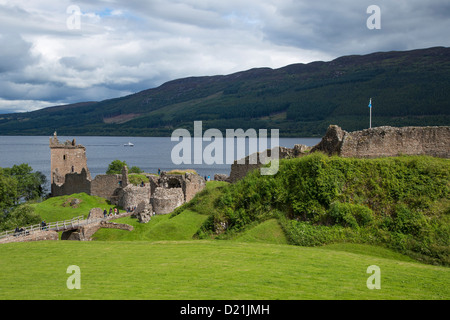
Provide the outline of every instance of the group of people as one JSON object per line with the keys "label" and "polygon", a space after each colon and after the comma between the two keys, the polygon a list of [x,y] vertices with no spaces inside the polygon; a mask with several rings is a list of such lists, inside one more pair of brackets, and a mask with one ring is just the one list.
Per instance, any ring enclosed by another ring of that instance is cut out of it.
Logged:
{"label": "group of people", "polygon": [[103,214],[105,218],[108,217],[110,217],[114,215],[115,216],[119,214],[120,213],[118,208],[113,208],[115,209],[109,208],[109,212],[105,209],[104,208]]}
{"label": "group of people", "polygon": [[29,232],[25,229],[22,227],[21,228],[17,227],[15,229],[14,236],[20,236],[29,234]]}
{"label": "group of people", "polygon": [[[14,236],[17,236],[28,235],[29,233],[30,232],[23,227],[19,228],[18,225],[15,229],[14,234]],[[45,220],[44,219],[41,223],[41,230],[48,230],[47,224]]]}
{"label": "group of people", "polygon": [[137,207],[135,206],[133,207],[127,207],[126,211],[127,213],[134,212],[135,211]]}

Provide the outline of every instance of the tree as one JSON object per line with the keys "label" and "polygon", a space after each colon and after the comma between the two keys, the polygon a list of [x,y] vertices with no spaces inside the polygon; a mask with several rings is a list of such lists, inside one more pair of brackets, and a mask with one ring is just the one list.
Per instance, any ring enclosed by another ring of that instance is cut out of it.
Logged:
{"label": "tree", "polygon": [[106,174],[121,174],[124,166],[128,166],[126,162],[124,161],[118,160],[114,160],[109,164],[108,169],[106,172]]}
{"label": "tree", "polygon": [[15,207],[13,211],[8,214],[7,216],[0,219],[0,230],[11,230],[18,227],[37,224],[41,222],[41,218],[36,212],[35,214],[34,208],[27,204],[26,204]]}
{"label": "tree", "polygon": [[17,180],[4,174],[4,170],[0,167],[0,218],[4,214],[11,208],[15,205],[16,200],[18,196],[17,193]]}
{"label": "tree", "polygon": [[15,165],[11,168],[0,168],[0,230],[14,229],[17,226],[23,226],[31,224],[36,224],[40,222],[40,217],[35,213],[33,208],[27,204],[19,206],[22,202],[38,198],[44,195],[44,189],[42,186],[46,181],[46,177],[40,172],[33,172],[33,169],[27,164]]}
{"label": "tree", "polygon": [[27,164],[22,164],[18,165],[15,165],[11,168],[3,168],[4,175],[14,179],[17,181],[16,187],[17,191],[17,194],[15,198],[15,204],[19,204],[22,199],[26,201],[35,199],[39,198],[43,196],[45,192],[43,185],[45,185],[46,180],[46,176],[38,171],[33,173],[33,169]]}
{"label": "tree", "polygon": [[139,167],[135,166],[132,166],[130,169],[129,167],[125,161],[118,160],[114,160],[109,164],[108,169],[106,172],[106,174],[121,174],[122,172],[123,167],[126,166],[129,168],[129,173],[134,173],[138,174],[144,172]]}
{"label": "tree", "polygon": [[133,173],[138,174],[143,173],[143,170],[136,166],[132,166],[129,171],[129,173]]}

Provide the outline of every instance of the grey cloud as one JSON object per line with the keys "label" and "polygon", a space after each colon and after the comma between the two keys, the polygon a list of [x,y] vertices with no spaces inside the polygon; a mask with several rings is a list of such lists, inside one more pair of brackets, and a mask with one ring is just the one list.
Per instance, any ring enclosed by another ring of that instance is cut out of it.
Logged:
{"label": "grey cloud", "polygon": [[278,8],[277,15],[266,18],[263,30],[265,39],[270,42],[289,45],[307,49],[312,49],[331,53],[335,56],[368,53],[375,51],[392,50],[406,50],[415,48],[439,45],[448,45],[449,41],[444,32],[450,29],[450,20],[439,12],[448,12],[449,4],[441,0],[434,0],[425,2],[415,1],[393,1],[381,0],[375,2],[381,9],[382,30],[369,30],[366,26],[366,22],[370,15],[366,11],[369,6],[375,3],[371,0],[361,1],[341,1],[337,2],[325,1],[306,2],[302,1],[292,2]]}
{"label": "grey cloud", "polygon": [[102,60],[97,58],[90,56],[83,55],[79,57],[63,57],[59,59],[59,62],[65,67],[75,69],[81,71],[91,71],[99,68],[102,66],[101,61]]}
{"label": "grey cloud", "polygon": [[[150,1],[130,0],[103,1],[77,0],[44,0],[33,3],[16,0],[13,5],[0,5],[0,99],[62,102],[67,103],[116,97],[150,88],[179,77],[220,74],[226,74],[255,67],[280,67],[289,63],[328,59],[349,54],[362,54],[378,51],[405,50],[435,46],[449,46],[450,42],[447,32],[450,28],[450,3],[446,0],[421,1],[417,0],[360,0],[322,1],[260,0],[198,1],[154,0]],[[78,5],[83,13],[80,30],[68,30],[64,24],[67,17],[66,8],[71,4]],[[378,4],[382,11],[382,30],[367,30],[367,6]]]}
{"label": "grey cloud", "polygon": [[0,33],[0,73],[8,72],[17,70],[22,69],[26,66],[35,62],[36,61],[30,52],[32,44],[23,40],[21,36],[17,34],[11,33]]}

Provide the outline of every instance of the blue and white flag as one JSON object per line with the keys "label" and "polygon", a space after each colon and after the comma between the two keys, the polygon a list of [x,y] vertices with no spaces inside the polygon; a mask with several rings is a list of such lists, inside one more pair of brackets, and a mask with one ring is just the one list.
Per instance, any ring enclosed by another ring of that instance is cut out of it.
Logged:
{"label": "blue and white flag", "polygon": [[372,103],[371,98],[368,106],[370,108],[372,108]]}

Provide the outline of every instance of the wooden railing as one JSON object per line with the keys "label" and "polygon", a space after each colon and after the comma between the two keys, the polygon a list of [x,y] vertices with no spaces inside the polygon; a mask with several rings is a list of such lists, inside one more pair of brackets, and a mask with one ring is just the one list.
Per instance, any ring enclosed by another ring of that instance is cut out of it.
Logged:
{"label": "wooden railing", "polygon": [[0,233],[0,239],[13,236],[23,236],[28,235],[34,232],[51,230],[56,231],[62,231],[66,230],[77,229],[82,226],[89,224],[97,223],[103,221],[111,220],[127,216],[132,214],[132,212],[125,212],[118,215],[108,216],[101,218],[89,219],[85,219],[84,216],[80,216],[67,220],[52,222],[48,223],[44,226],[40,224],[33,225],[21,228],[21,231],[12,230],[4,231]]}
{"label": "wooden railing", "polygon": [[[85,224],[87,220],[83,216],[79,216],[68,220],[66,220],[48,223],[44,226],[41,224],[37,224],[25,227],[21,227],[19,231],[15,230],[10,230],[4,231],[0,233],[0,239],[11,236],[18,236],[27,235],[37,231],[48,230],[53,230],[58,231],[77,228]],[[91,223],[93,222],[88,222]]]}

